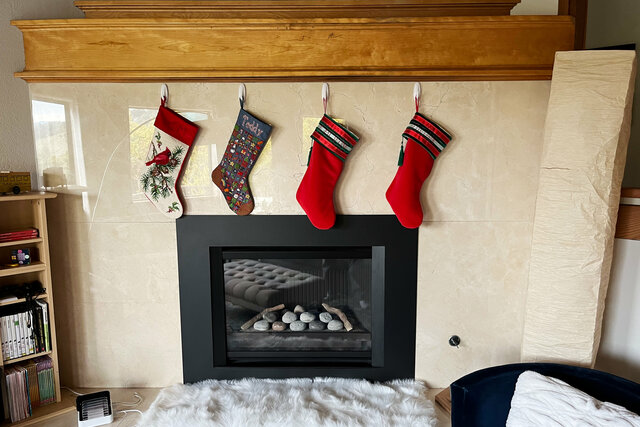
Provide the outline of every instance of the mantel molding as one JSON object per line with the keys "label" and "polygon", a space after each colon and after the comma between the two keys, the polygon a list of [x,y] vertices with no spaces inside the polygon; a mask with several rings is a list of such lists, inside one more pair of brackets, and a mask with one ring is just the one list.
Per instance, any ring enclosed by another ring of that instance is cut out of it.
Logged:
{"label": "mantel molding", "polygon": [[153,17],[176,18],[334,18],[354,18],[363,17],[372,18],[442,16],[452,16],[509,15],[511,10],[520,0],[377,0],[199,0],[78,0],[73,3],[84,12],[87,18],[149,18]]}
{"label": "mantel molding", "polygon": [[265,19],[210,19],[138,18],[12,21],[23,32],[26,68],[15,75],[31,82],[57,81],[134,82],[154,81],[339,80],[524,80],[550,79],[556,51],[573,50],[574,20],[568,16],[475,16],[469,17]]}

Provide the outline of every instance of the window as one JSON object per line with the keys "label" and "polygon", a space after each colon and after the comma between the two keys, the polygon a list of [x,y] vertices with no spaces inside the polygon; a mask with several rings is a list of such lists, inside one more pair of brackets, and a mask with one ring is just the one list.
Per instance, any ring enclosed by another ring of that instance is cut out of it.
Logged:
{"label": "window", "polygon": [[74,145],[73,131],[71,123],[70,109],[67,103],[59,102],[54,102],[33,99],[32,104],[32,114],[38,173],[39,187],[65,187],[71,185],[84,185],[84,165],[81,146]]}

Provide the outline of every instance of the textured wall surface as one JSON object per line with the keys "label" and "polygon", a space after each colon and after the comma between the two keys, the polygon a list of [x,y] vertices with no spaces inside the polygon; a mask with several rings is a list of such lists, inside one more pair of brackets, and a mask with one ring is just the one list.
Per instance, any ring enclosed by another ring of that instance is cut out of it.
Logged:
{"label": "textured wall surface", "polygon": [[[41,159],[51,169],[50,182],[67,182],[68,187],[53,189],[62,195],[48,203],[62,382],[79,386],[161,386],[182,380],[175,226],[138,192],[138,179],[148,147],[150,126],[158,105],[159,84],[31,84],[33,99],[65,105],[77,131],[69,138],[74,165],[47,149],[50,145],[37,142]],[[426,219],[420,230],[416,374],[434,386],[442,386],[479,367],[519,361],[532,226],[549,82],[479,82],[471,83],[423,83],[422,111],[451,130],[455,139],[440,156],[422,193]],[[392,214],[384,194],[395,172],[401,134],[412,115],[412,83],[332,83],[329,112],[345,121],[362,139],[350,156],[336,190],[337,211],[347,214]],[[271,139],[249,177],[256,204],[254,214],[303,214],[294,196],[305,169],[310,139],[302,136],[305,117],[316,123],[322,112],[319,83],[297,84],[247,84],[247,109],[275,126]],[[201,128],[182,182],[187,214],[231,214],[218,190],[208,176],[223,154],[238,112],[237,84],[170,84],[170,106],[198,120]],[[448,337],[456,332],[463,339],[460,349],[448,346]],[[55,177],[66,170],[75,171],[74,177]],[[41,129],[57,129],[51,122]]]}
{"label": "textured wall surface", "polygon": [[24,66],[24,58],[21,32],[9,24],[11,19],[75,18],[82,17],[82,12],[73,6],[73,0],[1,0],[0,5],[0,88],[0,122],[0,170],[28,171],[32,173],[32,182],[35,186],[35,175],[36,169],[28,86],[24,81],[13,77],[13,73],[22,70]]}
{"label": "textured wall surface", "polygon": [[611,264],[615,226],[630,129],[631,111],[635,73],[635,51],[595,51],[591,52],[558,52],[556,56],[545,129],[545,137],[533,233],[522,357],[524,361],[571,361],[590,366],[594,364],[600,339],[601,323]]}

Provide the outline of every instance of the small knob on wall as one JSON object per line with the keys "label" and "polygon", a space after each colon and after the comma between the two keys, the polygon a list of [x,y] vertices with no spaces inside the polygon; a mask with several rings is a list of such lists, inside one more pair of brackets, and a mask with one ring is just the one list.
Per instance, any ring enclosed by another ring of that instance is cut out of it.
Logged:
{"label": "small knob on wall", "polygon": [[452,335],[449,339],[448,341],[449,345],[455,347],[459,347],[461,341],[460,337],[456,335]]}

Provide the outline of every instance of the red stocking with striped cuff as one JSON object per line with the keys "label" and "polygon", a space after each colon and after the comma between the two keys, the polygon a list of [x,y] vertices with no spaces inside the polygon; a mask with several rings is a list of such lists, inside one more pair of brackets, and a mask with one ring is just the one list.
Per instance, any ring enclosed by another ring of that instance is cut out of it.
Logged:
{"label": "red stocking with striped cuff", "polygon": [[420,226],[423,220],[423,213],[420,201],[420,192],[423,184],[429,175],[435,160],[451,139],[450,134],[440,126],[417,111],[410,123],[402,135],[402,144],[407,146],[405,151],[402,146],[398,163],[399,167],[395,176],[386,193],[386,197],[393,210],[401,224],[407,228],[416,228]]}
{"label": "red stocking with striped cuff", "polygon": [[336,218],[333,199],[334,189],[343,169],[347,157],[357,142],[359,138],[354,134],[325,114],[311,136],[313,144],[310,151],[310,156],[307,170],[297,191],[296,198],[311,222],[316,228],[325,230],[333,226]]}

